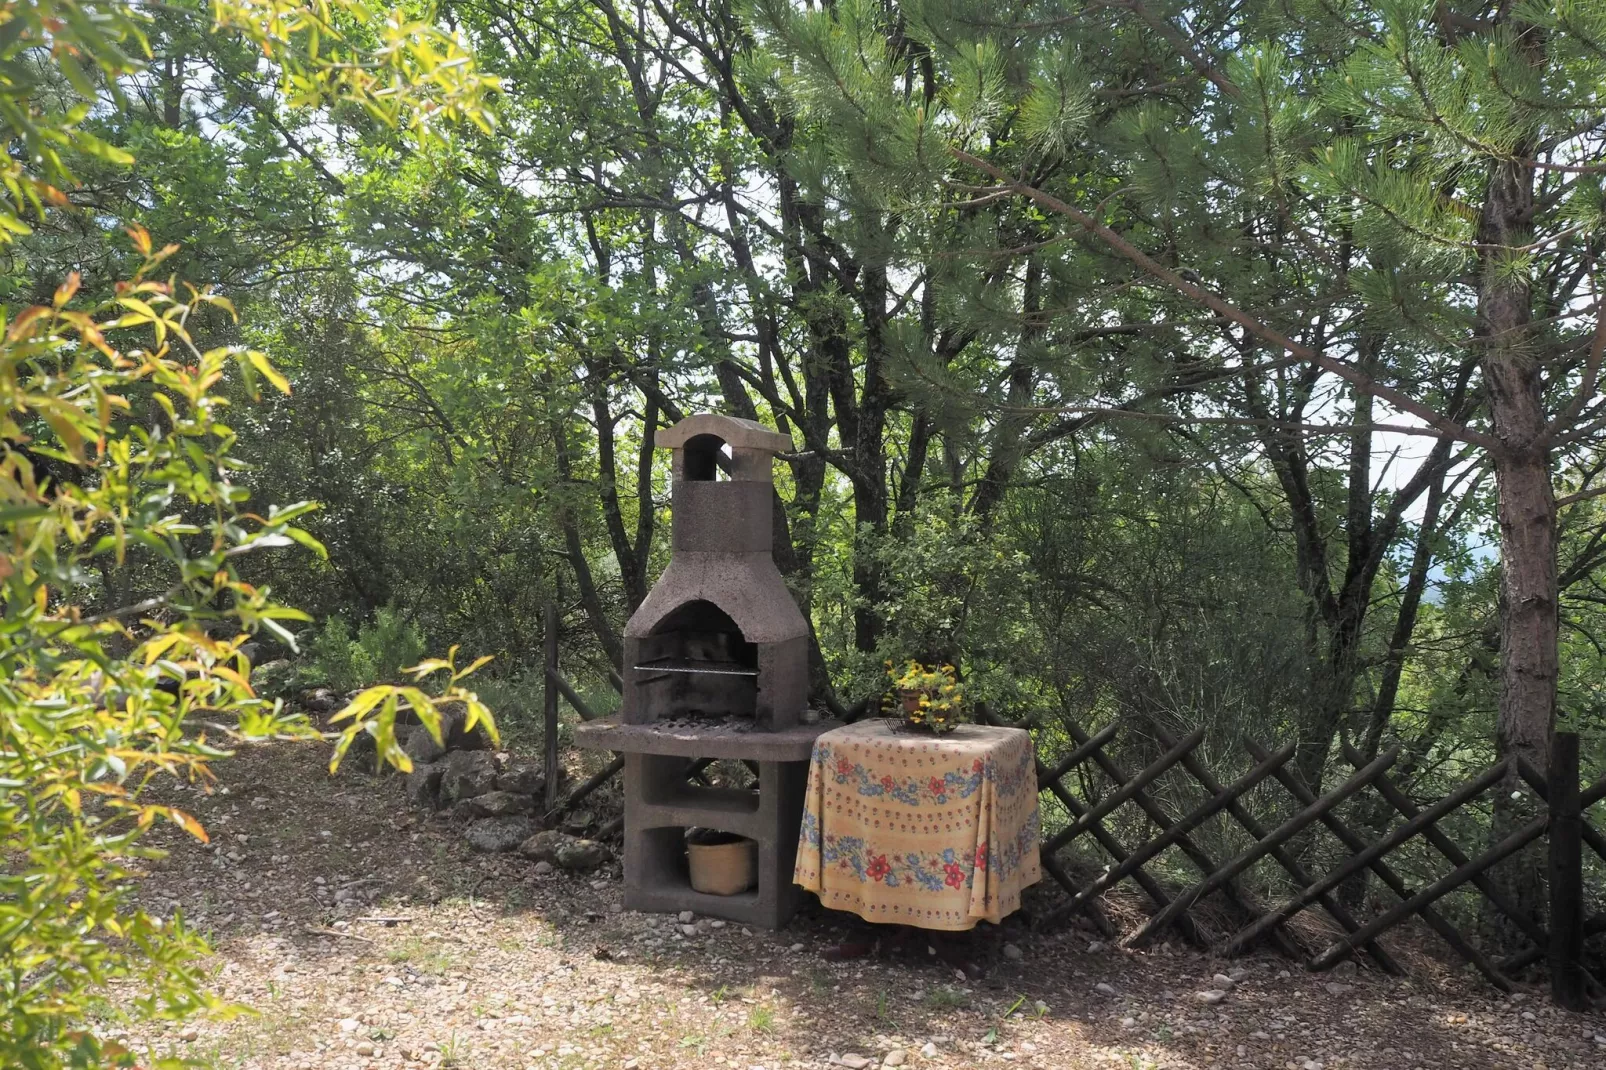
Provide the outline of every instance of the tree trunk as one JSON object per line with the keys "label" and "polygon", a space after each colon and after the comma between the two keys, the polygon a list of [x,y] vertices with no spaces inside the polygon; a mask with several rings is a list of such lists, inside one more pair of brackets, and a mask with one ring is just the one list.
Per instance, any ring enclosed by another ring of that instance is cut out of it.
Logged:
{"label": "tree trunk", "polygon": [[1497,738],[1502,756],[1521,756],[1542,771],[1546,766],[1554,723],[1558,666],[1557,528],[1549,452],[1545,438],[1546,416],[1541,397],[1541,364],[1530,325],[1532,292],[1526,273],[1509,263],[1516,254],[1503,252],[1531,244],[1535,169],[1519,160],[1533,156],[1526,147],[1515,154],[1517,160],[1495,164],[1486,196],[1479,241],[1484,245],[1478,331],[1494,429],[1501,445],[1492,458],[1497,483],[1501,560],[1501,674]]}
{"label": "tree trunk", "polygon": [[1499,485],[1498,510],[1502,562],[1500,600],[1502,624],[1500,650],[1501,674],[1497,738],[1501,755],[1522,757],[1541,772],[1547,766],[1549,743],[1555,726],[1557,680],[1559,671],[1555,509],[1548,453],[1538,449],[1498,459],[1495,468]]}
{"label": "tree trunk", "polygon": [[[1478,231],[1481,253],[1477,337],[1495,436],[1500,442],[1492,457],[1497,486],[1501,558],[1500,607],[1500,690],[1496,740],[1501,757],[1521,757],[1541,771],[1548,767],[1549,741],[1554,728],[1559,662],[1556,512],[1542,395],[1540,339],[1532,329],[1532,283],[1520,253],[1534,238],[1535,145],[1531,141],[1516,146],[1510,159],[1493,163]],[[1530,849],[1513,856],[1496,874],[1520,907],[1541,913],[1545,897],[1543,855]],[[1497,797],[1491,836],[1498,840],[1522,817],[1520,782],[1514,772]],[[1518,26],[1531,63],[1546,61],[1542,31]]]}

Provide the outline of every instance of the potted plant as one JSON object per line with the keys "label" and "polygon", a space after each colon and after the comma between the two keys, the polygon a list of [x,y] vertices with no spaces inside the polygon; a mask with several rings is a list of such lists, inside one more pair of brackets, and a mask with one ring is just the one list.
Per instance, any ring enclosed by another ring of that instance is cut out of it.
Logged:
{"label": "potted plant", "polygon": [[932,668],[912,659],[900,665],[887,661],[888,674],[902,704],[903,720],[906,725],[940,734],[952,730],[959,722],[963,701],[963,684],[959,682],[953,665],[947,663]]}

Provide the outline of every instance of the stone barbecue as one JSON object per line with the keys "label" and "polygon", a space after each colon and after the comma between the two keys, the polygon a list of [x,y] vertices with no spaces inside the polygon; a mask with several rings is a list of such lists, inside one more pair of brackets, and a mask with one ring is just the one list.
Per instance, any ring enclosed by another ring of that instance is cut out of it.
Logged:
{"label": "stone barbecue", "polygon": [[[669,565],[625,628],[622,711],[578,727],[575,740],[581,746],[624,754],[625,904],[628,909],[665,912],[692,911],[777,929],[791,916],[802,893],[791,881],[813,739],[834,723],[806,723],[808,627],[773,560],[773,458],[792,446],[787,437],[752,421],[701,413],[657,434],[655,445],[673,450],[672,551]],[[738,834],[756,841],[756,887],[729,897],[702,893],[690,887],[684,835],[692,827]],[[690,782],[691,765],[697,758],[742,759],[758,772],[757,790],[706,787]]]}

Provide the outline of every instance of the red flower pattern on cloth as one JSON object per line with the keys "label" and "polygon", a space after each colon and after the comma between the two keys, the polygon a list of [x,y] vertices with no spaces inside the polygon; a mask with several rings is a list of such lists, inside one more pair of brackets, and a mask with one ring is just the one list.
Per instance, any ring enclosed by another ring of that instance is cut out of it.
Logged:
{"label": "red flower pattern on cloth", "polygon": [[964,868],[957,863],[947,863],[944,868],[945,872],[945,882],[949,887],[956,888],[963,886],[966,876]]}
{"label": "red flower pattern on cloth", "polygon": [[890,873],[891,867],[885,855],[873,855],[866,869],[866,873],[872,880],[881,881]]}

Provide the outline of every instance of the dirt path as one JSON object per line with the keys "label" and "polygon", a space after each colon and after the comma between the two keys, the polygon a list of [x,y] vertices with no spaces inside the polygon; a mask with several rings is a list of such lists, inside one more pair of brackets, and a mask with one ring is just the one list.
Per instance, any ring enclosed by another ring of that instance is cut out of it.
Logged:
{"label": "dirt path", "polygon": [[[210,849],[167,835],[173,853],[153,867],[143,893],[157,910],[180,907],[197,927],[214,935],[216,989],[253,1013],[147,1035],[124,1035],[134,1046],[213,1061],[217,1067],[283,1070],[589,1068],[763,1067],[1016,1065],[1049,1068],[1297,1068],[1596,1070],[1606,1066],[1606,1017],[1557,1014],[1536,991],[1508,999],[1477,983],[1404,981],[1362,972],[1353,978],[1314,977],[1275,958],[1220,963],[1181,953],[1136,954],[1100,948],[1078,931],[1046,937],[1006,930],[988,977],[975,983],[920,955],[829,964],[819,953],[850,930],[828,915],[801,919],[779,935],[699,918],[688,931],[677,919],[623,912],[617,868],[592,879],[538,874],[527,860],[472,854],[444,821],[406,813],[399,784],[353,773],[327,777],[323,746],[283,743],[253,748],[218,766],[222,781],[216,792],[181,791],[175,799],[200,818],[214,837]],[[1226,968],[1247,971],[1225,1001],[1207,1006],[1196,995]]]}

